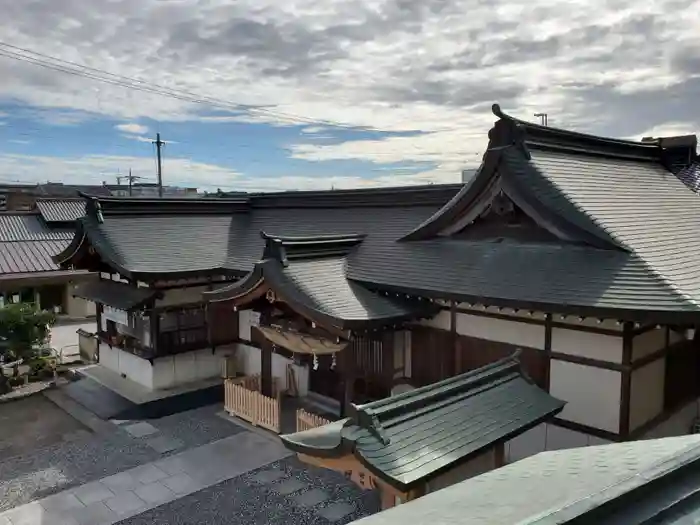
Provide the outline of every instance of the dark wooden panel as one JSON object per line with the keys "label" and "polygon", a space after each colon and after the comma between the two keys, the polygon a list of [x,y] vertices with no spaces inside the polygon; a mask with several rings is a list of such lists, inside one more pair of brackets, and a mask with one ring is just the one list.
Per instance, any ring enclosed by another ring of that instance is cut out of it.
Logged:
{"label": "dark wooden panel", "polygon": [[547,389],[548,358],[545,351],[533,348],[521,347],[507,343],[492,341],[461,335],[457,339],[458,350],[460,357],[461,369],[456,373],[463,373],[486,365],[510,356],[519,349],[521,350],[520,359],[527,374],[543,389]]}
{"label": "dark wooden panel", "polygon": [[700,393],[700,355],[697,341],[686,341],[670,346],[666,358],[664,405],[664,410],[673,410],[697,397]]}
{"label": "dark wooden panel", "polygon": [[214,345],[227,343],[238,340],[239,332],[239,312],[234,312],[229,304],[225,302],[219,303],[210,303],[207,308],[208,321],[211,341]]}
{"label": "dark wooden panel", "polygon": [[455,375],[455,361],[454,334],[448,331],[427,327],[413,327],[411,335],[411,375],[412,383],[416,386],[421,386],[433,383]]}

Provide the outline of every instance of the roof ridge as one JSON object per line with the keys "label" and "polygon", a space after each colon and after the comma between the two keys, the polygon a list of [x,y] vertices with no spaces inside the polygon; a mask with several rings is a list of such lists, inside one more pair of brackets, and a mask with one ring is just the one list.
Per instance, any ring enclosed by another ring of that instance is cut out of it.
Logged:
{"label": "roof ridge", "polygon": [[274,260],[286,267],[290,259],[309,259],[333,256],[344,257],[356,246],[360,244],[366,238],[366,234],[352,234],[324,235],[297,237],[283,236],[275,236],[260,230],[261,237],[265,240],[265,244],[262,259]]}
{"label": "roof ridge", "polygon": [[429,403],[435,404],[463,394],[468,396],[475,388],[484,387],[517,370],[522,377],[522,368],[519,358],[520,350],[512,355],[484,366],[444,380],[383,399],[361,405],[353,405],[356,412],[358,425],[376,434],[381,440],[385,431],[384,424],[409,411],[419,410]]}
{"label": "roof ridge", "polygon": [[492,111],[494,115],[504,120],[510,121],[523,127],[528,130],[539,132],[552,138],[559,137],[580,140],[586,140],[603,145],[612,146],[618,146],[638,148],[641,150],[646,150],[660,153],[661,149],[658,144],[651,142],[636,141],[625,139],[606,137],[585,133],[553,127],[540,125],[530,122],[522,120],[507,114],[502,110],[499,104],[496,103],[492,105]]}

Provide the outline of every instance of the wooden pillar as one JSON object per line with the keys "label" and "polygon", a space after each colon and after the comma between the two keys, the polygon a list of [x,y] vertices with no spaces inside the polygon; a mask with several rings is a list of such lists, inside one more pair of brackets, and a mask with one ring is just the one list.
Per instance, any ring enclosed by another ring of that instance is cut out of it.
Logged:
{"label": "wooden pillar", "polygon": [[450,306],[450,327],[451,341],[454,354],[452,376],[455,376],[461,374],[463,368],[461,356],[461,352],[457,330],[457,304],[455,301],[451,301]]}
{"label": "wooden pillar", "polygon": [[634,324],[630,322],[625,322],[623,326],[623,343],[621,381],[620,392],[621,400],[619,416],[619,433],[623,440],[626,440],[630,431],[630,404],[633,354]]}
{"label": "wooden pillar", "polygon": [[266,396],[270,397],[274,397],[273,388],[272,363],[272,343],[266,339],[263,338],[261,352],[261,393]]}
{"label": "wooden pillar", "polygon": [[350,412],[354,397],[354,391],[356,375],[355,363],[356,359],[355,352],[355,341],[353,336],[351,341],[341,353],[341,370],[344,386],[344,398],[341,407],[341,417],[347,417]]}

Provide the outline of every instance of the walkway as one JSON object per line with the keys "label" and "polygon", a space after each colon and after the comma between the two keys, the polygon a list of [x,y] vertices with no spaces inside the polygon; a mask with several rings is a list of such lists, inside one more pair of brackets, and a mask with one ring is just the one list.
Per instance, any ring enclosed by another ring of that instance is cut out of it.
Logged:
{"label": "walkway", "polygon": [[152,462],[12,509],[0,514],[0,525],[110,525],[240,475],[284,458],[291,454],[278,441],[257,433],[246,431],[224,439]]}

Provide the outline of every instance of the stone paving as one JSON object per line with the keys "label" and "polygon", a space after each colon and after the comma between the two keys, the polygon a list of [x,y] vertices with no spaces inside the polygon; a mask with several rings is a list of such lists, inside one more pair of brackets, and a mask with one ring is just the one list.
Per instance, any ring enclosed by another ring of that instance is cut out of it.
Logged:
{"label": "stone paving", "polygon": [[290,454],[278,440],[252,432],[244,431],[233,436],[91,482],[6,511],[0,515],[0,524],[3,519],[13,525],[111,525],[122,519],[137,515],[155,507],[175,500],[286,457]]}
{"label": "stone paving", "polygon": [[[140,422],[122,422],[121,427],[105,423],[102,431],[81,433],[70,440],[35,449],[0,461],[0,512],[48,495],[138,466],[187,449],[200,446],[244,431],[243,427],[224,420],[217,415],[222,407],[215,405],[176,414],[147,422],[157,429],[156,433],[137,438],[128,433],[122,426]],[[182,446],[163,453],[164,447],[149,441],[158,436],[166,443],[168,439],[181,441]]]}

